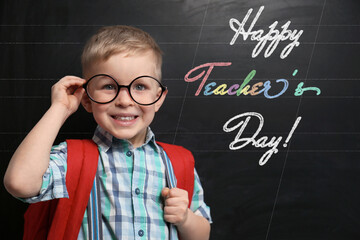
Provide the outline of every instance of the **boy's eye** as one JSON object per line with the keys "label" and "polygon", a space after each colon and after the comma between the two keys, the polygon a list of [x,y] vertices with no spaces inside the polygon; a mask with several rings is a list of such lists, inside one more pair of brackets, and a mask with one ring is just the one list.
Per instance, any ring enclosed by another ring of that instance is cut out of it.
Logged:
{"label": "boy's eye", "polygon": [[104,86],[100,89],[107,90],[116,90],[116,86],[113,84],[105,84],[107,85],[102,85]]}
{"label": "boy's eye", "polygon": [[141,84],[137,84],[134,86],[134,90],[141,91],[145,90],[146,89],[145,85]]}

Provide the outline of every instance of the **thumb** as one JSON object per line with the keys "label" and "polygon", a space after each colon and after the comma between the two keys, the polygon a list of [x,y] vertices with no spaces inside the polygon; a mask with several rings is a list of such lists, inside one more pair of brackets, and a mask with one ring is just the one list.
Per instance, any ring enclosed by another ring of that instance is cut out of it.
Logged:
{"label": "thumb", "polygon": [[161,194],[163,198],[167,198],[169,195],[170,189],[166,187],[162,189]]}
{"label": "thumb", "polygon": [[77,88],[73,94],[77,99],[81,99],[83,95],[85,92],[84,88],[80,87],[78,88]]}

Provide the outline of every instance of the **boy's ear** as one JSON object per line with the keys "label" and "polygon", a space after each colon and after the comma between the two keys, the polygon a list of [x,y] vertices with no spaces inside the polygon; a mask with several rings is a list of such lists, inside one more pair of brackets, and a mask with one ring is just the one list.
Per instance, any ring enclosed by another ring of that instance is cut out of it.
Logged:
{"label": "boy's ear", "polygon": [[157,112],[159,110],[163,103],[165,99],[168,92],[167,88],[163,93],[160,99],[154,104],[155,106],[155,112]]}
{"label": "boy's ear", "polygon": [[81,103],[84,108],[87,112],[92,113],[92,105],[91,101],[87,95],[88,94],[84,93],[81,100]]}

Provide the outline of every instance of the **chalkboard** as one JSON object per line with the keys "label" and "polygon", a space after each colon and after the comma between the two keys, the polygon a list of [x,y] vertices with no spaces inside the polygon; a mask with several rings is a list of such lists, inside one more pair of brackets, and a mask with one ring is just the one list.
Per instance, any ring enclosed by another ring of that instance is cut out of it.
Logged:
{"label": "chalkboard", "polygon": [[[0,134],[1,176],[2,178],[12,154],[21,141],[50,105],[50,87],[64,75],[81,75],[80,56],[85,41],[102,26],[120,24],[137,26],[150,33],[158,42],[164,52],[163,81],[170,91],[165,103],[151,126],[159,140],[184,146],[192,151],[196,160],[196,167],[205,190],[205,201],[210,206],[213,219],[211,239],[285,239],[360,239],[360,190],[360,120],[359,107],[360,69],[359,65],[360,47],[360,2],[356,0],[268,0],[252,1],[208,0],[92,1],[86,0],[24,1],[1,1],[0,50],[0,87],[1,127]],[[27,205],[13,198],[1,187],[1,235],[8,239],[21,239],[23,223],[22,217]],[[68,138],[90,138],[96,125],[82,108],[66,122],[58,136],[56,143]]]}

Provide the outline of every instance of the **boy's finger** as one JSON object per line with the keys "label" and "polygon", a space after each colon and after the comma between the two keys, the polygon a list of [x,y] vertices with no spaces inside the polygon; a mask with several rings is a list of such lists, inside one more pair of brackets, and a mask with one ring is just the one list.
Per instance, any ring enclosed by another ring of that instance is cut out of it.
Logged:
{"label": "boy's finger", "polygon": [[78,88],[74,91],[73,95],[78,98],[81,98],[85,92],[86,91],[82,88]]}
{"label": "boy's finger", "polygon": [[162,189],[161,193],[162,197],[167,198],[169,197],[170,189],[166,187]]}
{"label": "boy's finger", "polygon": [[174,197],[181,197],[186,196],[187,198],[187,191],[184,190],[179,188],[173,188],[169,190],[169,196]]}
{"label": "boy's finger", "polygon": [[67,88],[74,85],[76,86],[80,86],[84,84],[86,81],[87,80],[78,77],[72,76],[67,76],[63,78],[58,82],[60,83]]}

